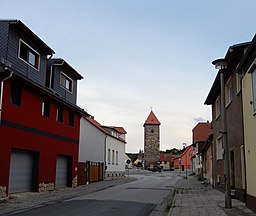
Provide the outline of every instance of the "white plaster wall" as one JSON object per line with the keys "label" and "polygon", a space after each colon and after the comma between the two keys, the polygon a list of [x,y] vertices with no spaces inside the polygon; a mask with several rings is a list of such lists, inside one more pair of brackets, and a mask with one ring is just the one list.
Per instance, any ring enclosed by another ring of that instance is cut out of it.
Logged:
{"label": "white plaster wall", "polygon": [[88,160],[94,162],[104,162],[104,153],[105,137],[105,133],[100,130],[85,119],[81,117],[80,124],[80,132],[79,153],[79,162],[86,162],[86,160]]}
{"label": "white plaster wall", "polygon": [[[124,172],[125,170],[125,162],[126,158],[125,153],[125,143],[118,140],[112,137],[107,137],[106,154],[106,162],[107,160],[108,150],[109,148],[111,153],[110,160],[111,164],[107,163],[107,170],[105,171],[110,172],[114,171],[117,172]],[[112,150],[114,150],[115,152],[115,157],[114,164],[112,164]],[[116,151],[119,151],[118,152],[118,165],[116,165]]]}

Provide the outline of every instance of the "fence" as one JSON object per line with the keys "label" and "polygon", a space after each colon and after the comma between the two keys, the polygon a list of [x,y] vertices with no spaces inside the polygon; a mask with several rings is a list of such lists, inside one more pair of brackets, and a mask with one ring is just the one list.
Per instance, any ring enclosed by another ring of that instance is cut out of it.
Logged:
{"label": "fence", "polygon": [[88,183],[102,181],[103,179],[103,173],[104,163],[87,161],[85,162],[79,162],[78,165],[78,185],[83,185]]}

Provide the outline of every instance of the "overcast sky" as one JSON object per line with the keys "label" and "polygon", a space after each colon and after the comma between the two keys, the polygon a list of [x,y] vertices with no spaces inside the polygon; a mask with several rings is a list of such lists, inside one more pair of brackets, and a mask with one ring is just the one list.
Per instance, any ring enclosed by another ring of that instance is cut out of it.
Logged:
{"label": "overcast sky", "polygon": [[183,143],[192,144],[192,128],[200,121],[211,120],[211,109],[204,102],[213,82],[217,72],[211,64],[214,59],[224,57],[229,46],[238,43],[249,41],[254,37],[256,19],[255,12],[256,0],[216,0],[212,1],[198,0],[88,0],[59,1],[13,0],[11,1],[1,1],[0,15],[2,19],[20,19],[37,35],[56,52],[55,57],[62,57],[79,72],[85,78],[79,82],[78,97],[78,104],[94,116],[97,121],[104,125],[123,126],[127,132],[126,152],[137,152],[143,148],[144,132],[143,125],[149,114],[152,106],[155,114],[161,123],[160,130],[161,135],[160,146],[162,150],[173,148],[181,148]]}

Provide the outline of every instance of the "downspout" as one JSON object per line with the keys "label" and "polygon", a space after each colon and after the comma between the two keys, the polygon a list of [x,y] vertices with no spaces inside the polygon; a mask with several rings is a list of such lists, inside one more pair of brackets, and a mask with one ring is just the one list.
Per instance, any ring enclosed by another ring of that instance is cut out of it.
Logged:
{"label": "downspout", "polygon": [[62,63],[58,64],[52,64],[50,68],[50,74],[49,87],[50,89],[54,89],[52,87],[52,76],[53,66],[60,66],[64,65],[64,60],[62,60]]}
{"label": "downspout", "polygon": [[104,169],[103,174],[103,181],[105,178],[107,166],[106,157],[106,147],[107,137],[108,137],[106,134],[104,144],[104,164],[103,171]]}
{"label": "downspout", "polygon": [[9,76],[5,78],[1,81],[1,85],[0,98],[0,126],[1,124],[2,118],[1,117],[2,111],[2,107],[3,101],[2,103],[3,97],[3,91],[4,87],[3,89],[4,84],[4,80],[5,81],[10,78],[12,77],[13,73],[13,71],[11,71]]}

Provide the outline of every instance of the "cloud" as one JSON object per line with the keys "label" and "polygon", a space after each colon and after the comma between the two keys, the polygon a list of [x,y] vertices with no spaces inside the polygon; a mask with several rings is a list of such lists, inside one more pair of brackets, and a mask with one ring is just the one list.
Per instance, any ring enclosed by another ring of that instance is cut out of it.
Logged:
{"label": "cloud", "polygon": [[203,118],[201,117],[200,117],[193,118],[194,121],[199,122],[203,122],[207,121]]}

